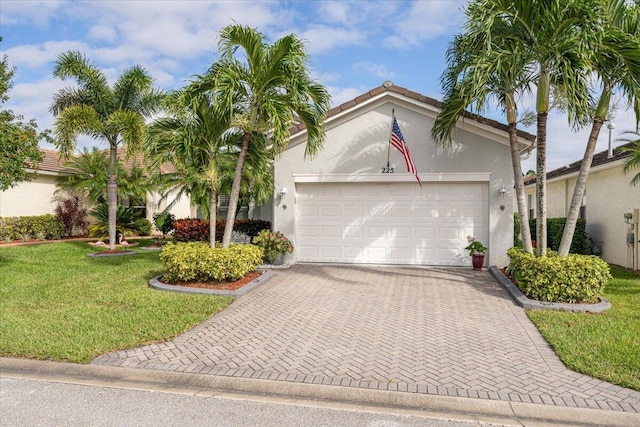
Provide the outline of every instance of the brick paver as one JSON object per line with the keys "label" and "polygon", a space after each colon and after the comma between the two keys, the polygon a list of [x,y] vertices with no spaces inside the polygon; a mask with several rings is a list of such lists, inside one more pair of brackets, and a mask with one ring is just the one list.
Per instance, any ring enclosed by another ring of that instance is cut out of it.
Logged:
{"label": "brick paver", "polygon": [[359,266],[296,265],[287,270],[279,270],[274,278],[197,327],[170,342],[115,352],[98,357],[91,363],[138,368],[353,387],[564,406],[600,408],[615,411],[640,412],[640,393],[567,370],[523,312],[488,273],[461,269],[415,268]]}

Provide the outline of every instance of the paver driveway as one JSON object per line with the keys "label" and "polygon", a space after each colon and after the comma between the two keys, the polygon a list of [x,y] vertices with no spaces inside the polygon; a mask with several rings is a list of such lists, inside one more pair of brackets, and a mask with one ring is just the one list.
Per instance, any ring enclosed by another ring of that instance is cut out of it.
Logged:
{"label": "paver driveway", "polygon": [[589,407],[640,413],[640,393],[579,374],[565,368],[524,313],[488,273],[462,269],[413,268],[363,266],[296,265],[286,270],[281,270],[266,284],[239,299],[222,312],[171,342],[115,352],[98,357],[91,363],[98,364],[226,376],[233,376],[490,399],[530,402],[551,405]]}

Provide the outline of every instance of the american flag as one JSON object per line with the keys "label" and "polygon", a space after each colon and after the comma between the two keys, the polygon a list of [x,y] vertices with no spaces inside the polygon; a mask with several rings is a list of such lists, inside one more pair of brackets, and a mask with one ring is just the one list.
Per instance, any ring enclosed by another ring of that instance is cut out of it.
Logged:
{"label": "american flag", "polygon": [[418,175],[418,172],[414,163],[412,159],[407,145],[404,139],[396,119],[397,118],[393,117],[393,124],[390,139],[391,144],[397,149],[401,152],[405,160],[408,172],[410,172],[414,174],[421,187],[421,181]]}

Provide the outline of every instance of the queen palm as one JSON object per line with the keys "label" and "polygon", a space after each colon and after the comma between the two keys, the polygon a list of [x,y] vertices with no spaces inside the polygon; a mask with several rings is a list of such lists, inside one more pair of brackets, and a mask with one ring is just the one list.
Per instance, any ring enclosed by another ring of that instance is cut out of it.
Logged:
{"label": "queen palm", "polygon": [[[633,132],[625,132],[631,136],[621,140],[628,142],[632,142],[631,146],[623,148],[624,152],[628,153],[623,168],[623,172],[626,174],[640,169],[640,132],[637,131]],[[640,184],[640,170],[631,178],[630,184],[634,186]]]}
{"label": "queen palm", "polygon": [[[150,161],[158,167],[164,163],[171,162],[174,171],[163,176],[168,193],[176,196],[170,205],[176,201],[183,195],[188,195],[193,203],[201,206],[203,212],[210,222],[210,246],[214,247],[216,239],[216,208],[220,189],[233,178],[231,172],[236,164],[242,138],[241,130],[229,128],[229,114],[220,114],[209,93],[193,91],[191,87],[171,93],[166,99],[165,105],[168,116],[156,119],[149,127],[146,154]],[[272,183],[271,175],[261,176],[257,179],[246,176],[249,171],[258,170],[262,173],[269,171],[267,158],[261,153],[251,152],[245,174],[244,182],[251,181],[251,186],[261,188]],[[264,144],[260,138],[255,147],[263,147]],[[258,202],[265,202],[264,197]]]}
{"label": "queen palm", "polygon": [[591,48],[600,36],[600,28],[602,9],[600,0],[475,0],[469,8],[471,17],[479,31],[485,31],[488,41],[503,28],[503,22],[508,22],[512,35],[509,42],[518,43],[520,52],[527,52],[529,66],[535,68],[537,73],[536,85],[537,140],[536,161],[537,233],[536,231],[538,255],[544,255],[546,251],[546,163],[547,117],[552,104],[550,97],[552,86],[557,86],[566,98],[568,119],[576,126],[589,109],[589,77],[588,68]]}
{"label": "queen palm", "polygon": [[[521,164],[517,130],[517,105],[516,101],[518,94],[528,90],[533,77],[531,72],[527,67],[527,55],[518,51],[519,44],[508,40],[512,35],[507,22],[501,22],[500,34],[493,34],[491,41],[487,40],[485,32],[475,30],[471,18],[465,34],[456,36],[447,51],[448,68],[442,75],[441,80],[445,93],[440,112],[434,123],[431,134],[437,144],[449,144],[452,139],[452,133],[457,121],[463,116],[468,107],[481,114],[490,99],[495,98],[506,114],[508,124],[510,148],[518,211],[520,216],[520,231],[525,251],[533,253],[524,189],[524,184]],[[466,11],[470,19],[473,11],[472,7]]]}
{"label": "queen palm", "polygon": [[[314,156],[320,148],[324,140],[323,120],[329,105],[329,95],[325,88],[310,78],[303,42],[293,34],[282,37],[272,44],[267,43],[263,35],[256,30],[246,26],[231,25],[221,30],[219,46],[221,57],[200,80],[200,90],[211,91],[222,109],[230,115],[230,125],[242,132],[242,140],[230,194],[229,209],[222,243],[225,248],[230,242],[233,223],[239,198],[244,166],[252,146],[259,138],[270,143],[269,156],[276,156],[284,151],[289,141],[289,129],[300,122],[306,127],[307,139],[305,156]],[[235,57],[240,49],[245,53],[242,60]]]}
{"label": "queen palm", "polygon": [[636,4],[628,4],[623,0],[608,0],[604,23],[604,33],[600,42],[594,44],[592,52],[592,68],[599,78],[601,93],[593,114],[592,125],[579,173],[577,177],[562,237],[558,251],[559,255],[565,256],[569,253],[591,165],[595,152],[598,135],[610,112],[610,101],[614,91],[626,95],[629,105],[635,105],[636,119],[640,120],[639,102],[640,94],[640,6]]}
{"label": "queen palm", "polygon": [[152,87],[152,78],[140,66],[134,66],[124,71],[110,87],[106,75],[79,52],[69,51],[58,56],[54,68],[53,75],[64,80],[72,77],[78,86],[63,88],[55,94],[50,110],[56,117],[54,125],[55,143],[62,157],[68,159],[75,149],[77,136],[83,134],[107,142],[109,149],[109,160],[107,172],[107,195],[110,249],[115,249],[116,241],[117,178],[118,166],[117,148],[122,145],[130,155],[141,148],[144,139],[145,120],[154,110],[160,99],[160,93]]}

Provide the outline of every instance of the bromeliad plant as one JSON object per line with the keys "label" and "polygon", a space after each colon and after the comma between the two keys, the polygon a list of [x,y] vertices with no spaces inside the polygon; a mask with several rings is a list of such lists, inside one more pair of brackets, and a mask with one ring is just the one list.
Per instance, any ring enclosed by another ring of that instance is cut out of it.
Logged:
{"label": "bromeliad plant", "polygon": [[264,252],[263,258],[265,263],[272,263],[277,259],[279,255],[286,253],[292,253],[294,248],[291,242],[279,231],[273,232],[269,230],[262,230],[253,240],[253,244],[262,248]]}

